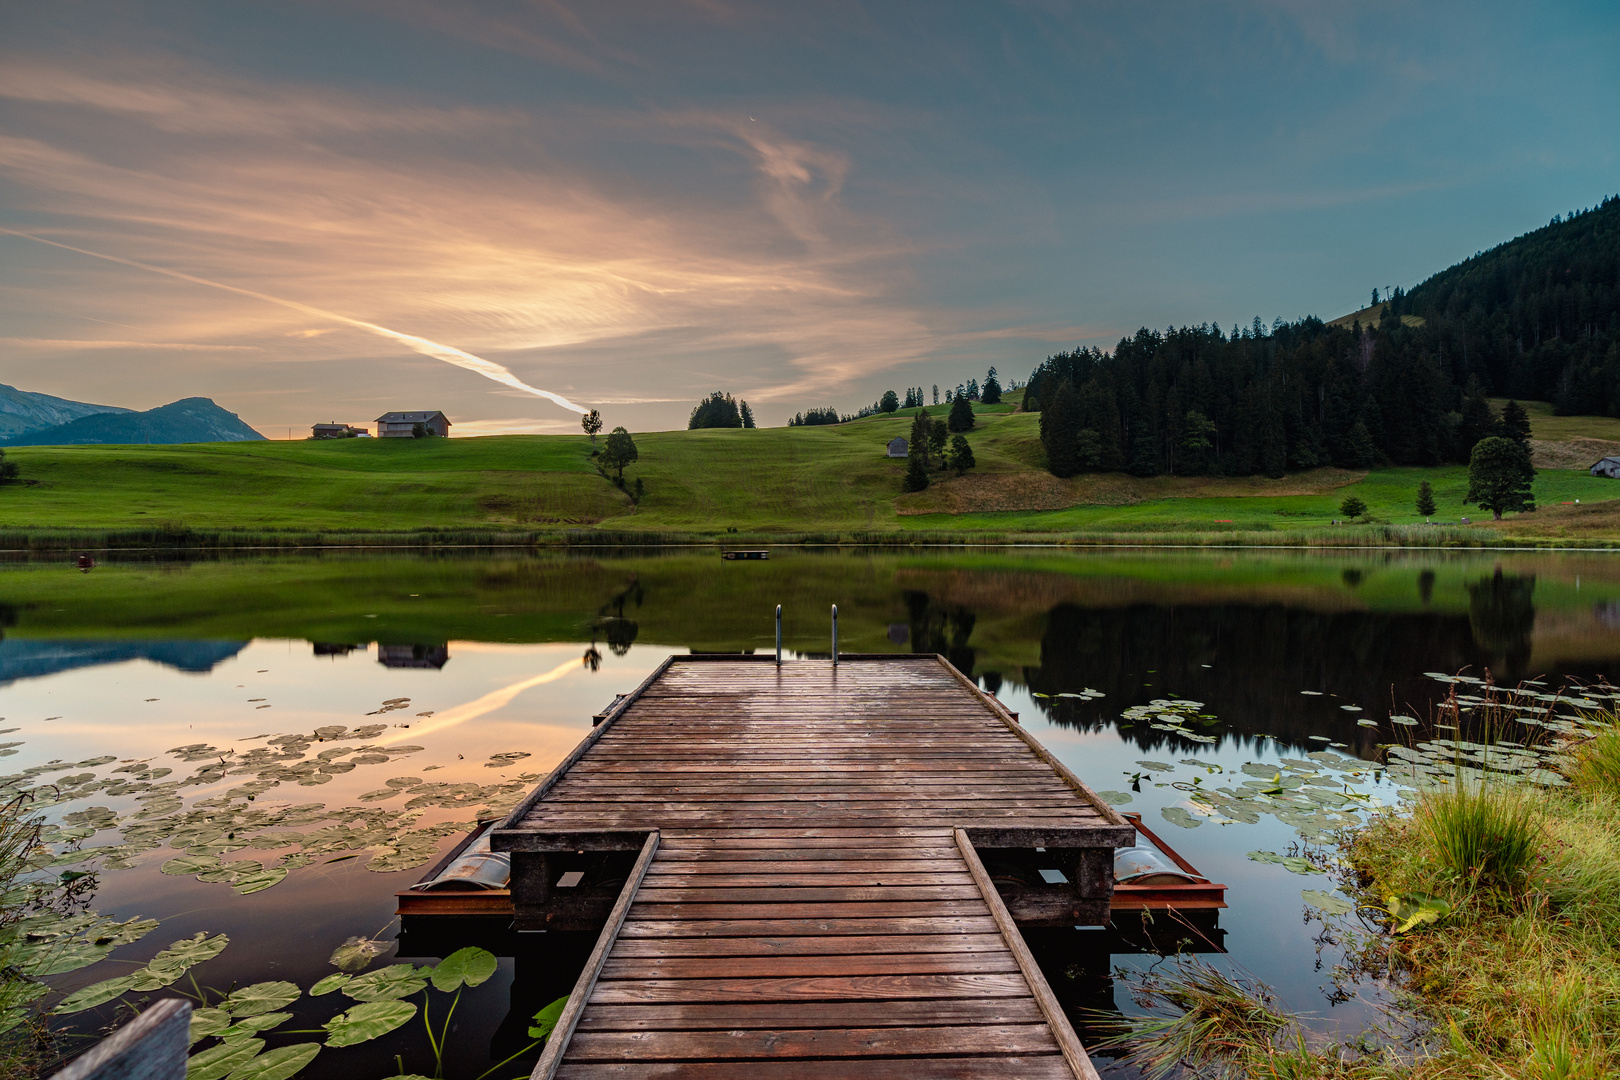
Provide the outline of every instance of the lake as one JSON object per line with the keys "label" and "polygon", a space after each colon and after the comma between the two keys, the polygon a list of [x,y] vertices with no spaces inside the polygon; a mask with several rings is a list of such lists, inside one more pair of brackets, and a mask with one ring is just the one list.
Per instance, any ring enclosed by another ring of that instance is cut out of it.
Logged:
{"label": "lake", "polygon": [[[1158,925],[1153,934],[1266,983],[1313,1031],[1346,1039],[1377,1019],[1390,989],[1343,969],[1356,922],[1337,908],[1333,831],[1397,800],[1402,778],[1386,770],[1379,746],[1428,739],[1432,707],[1455,687],[1435,675],[1544,681],[1519,742],[1543,732],[1564,681],[1620,681],[1620,556],[1601,553],[1054,550],[773,551],[769,562],[723,562],[712,549],[555,554],[488,551],[420,557],[346,552],[220,559],[134,553],[104,556],[88,571],[60,558],[0,562],[0,713],[11,789],[37,788],[61,874],[74,875],[80,904],[114,920],[157,920],[157,927],[95,946],[105,957],[50,979],[67,992],[138,970],[163,949],[200,933],[217,953],[155,996],[284,980],[306,990],[337,970],[328,959],[351,939],[384,943],[373,969],[400,954],[394,900],[475,822],[517,802],[591,727],[591,718],[675,651],[771,651],[778,603],[791,655],[827,654],[833,603],[845,652],[940,652],[1021,715],[1024,724],[1087,783],[1142,819],[1208,876],[1230,887],[1216,926]],[[525,1045],[530,1014],[570,988],[589,943],[540,934],[460,1002],[444,1052],[445,1075],[473,1080]],[[1031,932],[1031,948],[1085,1036],[1095,1013],[1135,1007],[1111,972],[1156,963],[1136,928]],[[302,1076],[357,1077],[434,1071],[420,1019],[367,1043],[323,1052]],[[299,998],[269,1044],[297,1043],[352,1002],[336,994]],[[65,1035],[94,1032],[120,1015],[114,1001],[55,1021]],[[525,1076],[533,1053],[488,1074]]]}

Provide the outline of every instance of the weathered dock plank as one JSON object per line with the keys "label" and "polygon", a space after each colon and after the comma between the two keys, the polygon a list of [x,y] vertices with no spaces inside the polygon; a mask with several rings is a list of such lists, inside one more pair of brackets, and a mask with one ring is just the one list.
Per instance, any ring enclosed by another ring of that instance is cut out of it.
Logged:
{"label": "weathered dock plank", "polygon": [[519,929],[543,929],[571,910],[560,876],[569,859],[637,848],[643,853],[535,1075],[542,1078],[673,1077],[750,1080],[832,1078],[1095,1077],[1094,1072],[974,848],[1045,849],[1074,884],[1032,888],[1023,918],[1099,922],[1106,914],[1112,875],[1091,871],[1135,836],[1131,827],[1018,727],[1012,715],[936,656],[774,663],[741,658],[675,658],[607,712],[591,735],[492,836],[496,849],[513,851],[513,891]]}

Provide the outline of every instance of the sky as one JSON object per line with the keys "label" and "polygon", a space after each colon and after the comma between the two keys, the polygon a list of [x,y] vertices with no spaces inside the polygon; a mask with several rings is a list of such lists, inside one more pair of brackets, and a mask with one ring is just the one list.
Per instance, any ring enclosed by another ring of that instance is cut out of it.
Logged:
{"label": "sky", "polygon": [[141,409],[207,395],[271,438],[304,437],[314,421],[369,422],[388,409],[444,409],[456,435],[578,431],[580,407],[633,431],[681,428],[697,400],[716,388],[748,400],[765,426],[817,405],[852,411],[890,388],[954,386],[989,369],[1022,381],[1047,354],[1082,345],[1107,348],[1139,327],[1339,316],[1367,304],[1373,286],[1410,286],[1458,260],[1620,190],[1620,6],[1604,3],[956,0],[637,0],[139,1],[0,5],[0,322],[0,382],[67,398]]}

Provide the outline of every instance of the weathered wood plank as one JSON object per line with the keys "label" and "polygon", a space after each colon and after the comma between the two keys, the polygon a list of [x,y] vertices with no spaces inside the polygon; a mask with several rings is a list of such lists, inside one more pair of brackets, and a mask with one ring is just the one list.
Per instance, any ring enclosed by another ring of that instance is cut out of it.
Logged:
{"label": "weathered wood plank", "polygon": [[557,1073],[558,1080],[750,1080],[894,1080],[898,1077],[913,1080],[1071,1080],[1074,1075],[1060,1054],[1041,1056],[993,1056],[942,1058],[858,1058],[822,1060],[711,1062],[571,1063]]}
{"label": "weathered wood plank", "polygon": [[49,1080],[185,1080],[189,1043],[189,1026],[192,1007],[190,1001],[168,997],[155,1003],[52,1076]]}
{"label": "weathered wood plank", "polygon": [[617,1003],[697,1001],[779,1001],[845,999],[882,999],[1028,997],[1030,987],[1021,973],[1003,974],[933,974],[861,976],[855,977],[737,978],[616,980],[596,983],[590,1002]]}
{"label": "weathered wood plank", "polygon": [[967,933],[836,935],[769,935],[692,937],[626,938],[622,931],[609,959],[649,957],[787,956],[831,955],[850,956],[865,954],[1004,952],[1006,947],[998,933]]}
{"label": "weathered wood plank", "polygon": [[635,979],[760,978],[777,977],[1003,973],[1019,971],[1016,961],[1004,948],[989,952],[964,952],[869,954],[853,953],[819,956],[623,957],[615,951],[603,967],[602,979]]}
{"label": "weathered wood plank", "polygon": [[1057,1053],[1058,1049],[1045,1023],[1017,1025],[977,1025],[965,1027],[902,1027],[705,1032],[597,1032],[577,1034],[569,1055],[569,1061],[633,1061],[694,1059],[708,1061],[747,1058],[767,1059],[872,1057],[876,1056]]}
{"label": "weathered wood plank", "polygon": [[911,1000],[765,1003],[750,1002],[657,1004],[651,1005],[595,1005],[583,1016],[577,1030],[609,1031],[624,1030],[678,1031],[683,1030],[764,1030],[786,1028],[866,1028],[884,1026],[906,1026],[1043,1023],[1044,1019],[1032,997],[982,999]]}

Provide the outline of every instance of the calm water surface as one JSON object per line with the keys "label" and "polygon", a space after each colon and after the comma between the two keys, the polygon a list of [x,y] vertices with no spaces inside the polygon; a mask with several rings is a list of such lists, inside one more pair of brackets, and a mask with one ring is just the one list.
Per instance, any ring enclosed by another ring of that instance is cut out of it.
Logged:
{"label": "calm water surface", "polygon": [[[1081,778],[1120,801],[1229,892],[1217,926],[1186,934],[1193,949],[1266,982],[1318,1032],[1347,1038],[1377,1018],[1384,987],[1335,979],[1344,928],[1301,895],[1335,890],[1333,877],[1251,860],[1250,851],[1299,854],[1309,839],[1398,796],[1377,762],[1379,745],[1424,729],[1392,726],[1389,714],[1422,716],[1444,688],[1424,672],[1489,671],[1499,683],[1534,677],[1620,680],[1620,559],[1602,554],[1021,552],[931,554],[774,552],[769,563],[723,563],[711,552],[416,558],[340,556],[218,560],[107,559],[86,574],[59,560],[0,564],[0,706],[13,785],[55,784],[49,821],[100,830],[65,844],[63,867],[96,874],[91,906],[106,916],[156,918],[160,927],[95,964],[51,980],[64,993],[134,970],[166,946],[197,933],[229,936],[228,947],[190,972],[202,988],[286,980],[306,989],[334,970],[327,958],[351,936],[387,942],[379,963],[456,945],[396,943],[395,898],[473,821],[514,803],[590,729],[590,717],[676,651],[771,649],[773,605],[783,603],[789,648],[799,655],[827,651],[829,605],[839,604],[841,646],[849,651],[940,652],[1001,697]],[[579,940],[547,940],[525,945],[461,1004],[447,1048],[446,1075],[470,1080],[524,1045],[528,1014],[570,988],[582,956]],[[1068,930],[1029,935],[1043,967],[1085,1031],[1087,1010],[1135,1009],[1109,971],[1154,963],[1123,935]],[[1316,788],[1364,796],[1292,820],[1222,821],[1188,794],[1311,761],[1327,762]],[[367,1045],[324,1051],[305,1076],[381,1076],[433,1068],[418,1021]],[[300,1000],[283,1029],[315,1028],[352,1002],[335,995]],[[240,859],[287,876],[256,892],[228,879]],[[64,1032],[92,1032],[118,1015],[114,1003],[59,1021]],[[184,852],[226,869],[212,881],[174,870]],[[1172,724],[1154,702],[1184,701]],[[531,1056],[492,1074],[521,1076]],[[271,1034],[271,1046],[311,1037]]]}

